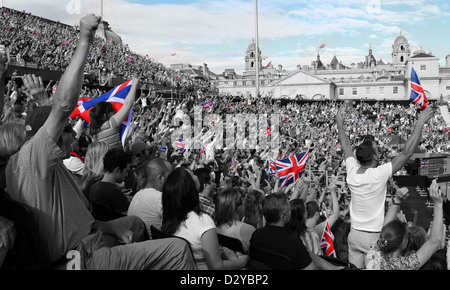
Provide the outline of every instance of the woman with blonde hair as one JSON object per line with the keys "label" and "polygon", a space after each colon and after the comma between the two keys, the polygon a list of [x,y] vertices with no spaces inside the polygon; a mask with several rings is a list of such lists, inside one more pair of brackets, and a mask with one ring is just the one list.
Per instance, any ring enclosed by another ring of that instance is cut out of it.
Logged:
{"label": "woman with blonde hair", "polygon": [[251,236],[256,229],[252,225],[239,221],[239,215],[238,208],[243,206],[242,197],[241,192],[236,188],[227,188],[215,197],[215,221],[218,233],[227,236],[238,239],[242,242],[244,253],[248,254]]}
{"label": "woman with blonde hair", "polygon": [[81,188],[85,196],[89,199],[89,192],[92,185],[97,181],[103,178],[104,172],[103,163],[103,159],[109,148],[108,144],[104,142],[95,142],[90,144],[86,153],[84,164],[84,168],[82,177],[81,182]]}

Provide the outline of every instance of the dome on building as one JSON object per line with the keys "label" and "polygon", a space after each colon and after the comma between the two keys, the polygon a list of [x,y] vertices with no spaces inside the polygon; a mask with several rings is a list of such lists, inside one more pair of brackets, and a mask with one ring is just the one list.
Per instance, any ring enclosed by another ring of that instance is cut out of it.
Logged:
{"label": "dome on building", "polygon": [[402,35],[398,36],[395,40],[394,44],[395,46],[397,45],[404,44],[408,44],[408,40],[403,36]]}
{"label": "dome on building", "polygon": [[[247,53],[249,53],[256,50],[256,44],[253,39],[252,42],[248,47],[247,49]],[[261,52],[260,48],[259,50],[258,48],[259,52],[260,54]]]}

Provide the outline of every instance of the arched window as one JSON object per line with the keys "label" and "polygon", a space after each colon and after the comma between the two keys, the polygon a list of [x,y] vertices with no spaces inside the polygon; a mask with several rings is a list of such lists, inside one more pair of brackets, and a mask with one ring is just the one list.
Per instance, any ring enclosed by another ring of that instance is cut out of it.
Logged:
{"label": "arched window", "polygon": [[254,66],[254,62],[251,62],[251,68],[255,67]]}
{"label": "arched window", "polygon": [[252,58],[254,58],[254,53],[252,51],[250,54],[251,59]]}
{"label": "arched window", "polygon": [[403,44],[400,48],[401,51],[404,51],[405,50]]}
{"label": "arched window", "polygon": [[400,62],[404,62],[404,56],[401,56],[400,58]]}

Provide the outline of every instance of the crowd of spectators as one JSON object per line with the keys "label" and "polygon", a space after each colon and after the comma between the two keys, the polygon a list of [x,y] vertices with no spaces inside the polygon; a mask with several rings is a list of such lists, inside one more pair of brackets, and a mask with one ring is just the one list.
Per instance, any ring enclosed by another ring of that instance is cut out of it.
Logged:
{"label": "crowd of spectators", "polygon": [[[0,54],[8,54],[12,63],[23,66],[32,66],[44,69],[65,71],[79,42],[79,25],[72,26],[33,15],[24,11],[19,11],[3,7],[0,24]],[[154,61],[148,55],[144,56],[132,51],[128,44],[124,44],[120,41],[105,39],[105,37],[96,37],[87,57],[85,73],[94,76],[103,86],[110,78],[131,79],[134,74],[140,75],[144,82],[144,87],[148,88],[155,84],[172,87],[180,91],[191,92],[200,90],[205,92],[210,89],[209,81],[201,79],[192,79],[188,74],[167,68],[162,64]]]}
{"label": "crowd of spectators", "polygon": [[[335,236],[334,245],[339,261],[350,262],[348,239],[352,222],[351,207],[354,189],[346,183],[350,166],[365,167],[359,160],[351,162],[351,150],[358,148],[370,137],[377,150],[376,158],[379,164],[389,164],[407,148],[413,147],[427,154],[450,153],[446,124],[438,111],[425,121],[423,134],[414,147],[408,143],[421,113],[414,104],[400,104],[385,102],[369,103],[362,101],[280,102],[269,97],[202,96],[168,101],[151,91],[145,92],[144,85],[149,78],[158,83],[173,82],[175,73],[143,57],[134,55],[135,62],[115,63],[127,51],[93,37],[99,20],[91,15],[82,18],[80,27],[74,28],[47,21],[25,13],[7,10],[3,16],[1,37],[11,53],[44,68],[65,70],[54,93],[52,83],[44,84],[39,76],[31,75],[12,79],[6,84],[7,56],[0,61],[1,93],[0,152],[2,199],[12,203],[19,202],[30,209],[32,223],[38,230],[39,247],[44,247],[46,267],[60,261],[69,249],[82,252],[83,269],[241,269],[252,266],[252,246],[285,255],[291,259],[293,269],[342,269],[336,262],[325,259],[320,248],[321,235],[328,225]],[[94,131],[80,119],[68,120],[80,97],[96,98],[104,92],[81,86],[84,70],[103,67],[114,67],[114,75],[133,80],[133,88],[126,100],[134,109],[127,137],[122,145],[116,129],[109,133],[113,138],[99,137],[101,133],[121,123],[126,115],[92,109],[91,119],[103,119]],[[386,222],[381,232],[375,232],[379,251],[384,249],[383,255],[404,254],[402,243],[411,237],[403,232],[428,232],[432,247],[423,240],[415,249],[419,254],[411,263],[413,269],[439,267],[426,263],[442,256],[437,254],[445,248],[445,238],[437,234],[444,231],[442,205],[448,202],[447,197],[441,198],[435,185],[429,189],[435,208],[433,227],[419,231],[413,222],[409,227],[402,218],[403,236],[396,239],[402,244],[386,251],[392,220],[396,220],[397,206],[405,197],[405,190],[397,187],[387,175],[380,198]],[[310,152],[303,176],[287,187],[280,187],[280,177],[270,175],[268,163],[270,159],[281,160],[304,152]],[[6,267],[15,267],[21,243],[15,240],[19,221],[10,222],[15,216],[0,217],[0,261],[10,252]],[[277,116],[279,121],[264,125],[249,123],[233,142],[228,143],[227,121],[240,114],[257,115],[261,113]],[[279,132],[279,145],[267,149],[251,146],[250,132],[255,126],[260,134],[269,140]],[[223,245],[221,234],[242,242],[242,251],[234,251]],[[198,120],[205,121],[191,142],[183,133]],[[184,85],[200,90],[204,89],[204,82],[188,81]],[[37,190],[51,191],[51,196],[41,200],[35,197]],[[386,259],[382,263],[378,257],[377,268],[396,268]],[[393,172],[406,175],[407,171],[403,164]],[[391,142],[393,135],[401,138],[405,144]],[[129,257],[137,261],[121,264],[120,259]],[[339,112],[345,112],[345,117],[335,122]],[[248,149],[234,149],[237,142]],[[140,253],[154,251],[153,257]],[[55,207],[50,198],[61,202]],[[162,234],[168,243],[158,241]],[[348,144],[343,141],[342,134],[348,137]],[[186,141],[181,147],[179,137]],[[423,245],[429,250],[424,256]]]}

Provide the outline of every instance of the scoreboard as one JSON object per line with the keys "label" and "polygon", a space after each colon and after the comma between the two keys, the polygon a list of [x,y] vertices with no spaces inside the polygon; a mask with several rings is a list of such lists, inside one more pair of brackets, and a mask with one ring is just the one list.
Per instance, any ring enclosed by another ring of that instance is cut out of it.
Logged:
{"label": "scoreboard", "polygon": [[418,176],[426,176],[430,178],[434,178],[443,176],[450,175],[450,157],[433,157],[427,158],[424,157],[416,159],[418,171]]}

